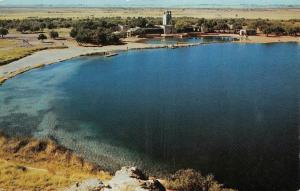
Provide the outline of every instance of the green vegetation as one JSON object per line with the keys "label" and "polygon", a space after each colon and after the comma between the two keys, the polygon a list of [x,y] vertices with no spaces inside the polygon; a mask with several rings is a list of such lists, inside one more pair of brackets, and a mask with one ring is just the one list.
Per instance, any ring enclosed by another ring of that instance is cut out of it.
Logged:
{"label": "green vegetation", "polygon": [[258,29],[267,35],[271,34],[280,35],[290,35],[294,36],[300,33],[300,20],[290,20],[289,22],[281,21],[272,21],[260,19],[258,19],[250,22],[248,26],[251,28],[256,29]]}
{"label": "green vegetation", "polygon": [[188,169],[186,170],[180,170],[178,171],[174,174],[169,177],[166,182],[166,186],[168,189],[180,191],[235,191],[232,189],[223,188],[223,185],[214,180],[214,178],[212,175],[204,176],[199,172],[196,171],[192,169]]}
{"label": "green vegetation", "polygon": [[[10,29],[14,28],[23,33],[28,33],[39,32],[47,29],[70,28],[74,29],[71,35],[73,37],[82,32],[88,32],[89,35],[81,36],[77,39],[87,39],[88,42],[95,43],[100,40],[94,37],[100,34],[98,33],[111,36],[103,42],[109,44],[111,40],[112,32],[116,31],[118,25],[126,25],[131,28],[137,27],[146,28],[151,28],[162,24],[161,18],[149,17],[134,17],[130,18],[112,17],[108,18],[93,18],[76,20],[69,18],[40,18],[5,20],[0,20],[0,28]],[[174,18],[173,23],[178,31],[179,32],[189,32],[192,30],[192,26],[197,26],[202,28],[206,32],[236,32],[243,28],[254,29],[258,29],[267,35],[269,34],[280,35],[296,35],[300,33],[300,19],[284,20],[252,19],[236,18],[238,19],[212,19],[184,17]],[[93,31],[84,31],[88,29]]]}
{"label": "green vegetation", "polygon": [[43,41],[43,40],[47,39],[47,36],[46,35],[42,33],[43,34],[39,34],[38,39],[39,40]]}
{"label": "green vegetation", "polygon": [[114,25],[116,24],[110,22],[106,22],[105,20],[100,21],[86,20],[80,20],[80,21],[76,23],[73,29],[71,30],[70,35],[71,37],[75,38],[77,42],[82,43],[87,43],[99,45],[119,44],[120,42],[120,38],[116,35],[112,32],[114,32],[113,28],[114,28],[118,25]]}
{"label": "green vegetation", "polygon": [[0,28],[0,34],[3,39],[4,37],[4,36],[8,34],[8,30],[4,28]]}
{"label": "green vegetation", "polygon": [[55,19],[46,18],[42,19],[36,19],[32,18],[34,19],[22,19],[4,20],[0,20],[0,27],[3,27],[9,29],[15,28],[18,31],[23,33],[32,32],[42,31],[47,28],[47,29],[64,28],[70,28],[73,24],[73,23],[72,19],[57,18]]}
{"label": "green vegetation", "polygon": [[[87,43],[99,45],[120,44],[120,38],[127,36],[124,31],[116,33],[119,29],[119,25],[127,26],[127,28],[131,28],[140,27],[140,29],[135,31],[137,35],[141,35],[153,32],[155,30],[149,30],[147,29],[160,28],[156,25],[162,25],[162,18],[146,17],[147,18],[141,17],[126,18],[118,17],[106,17],[104,18],[89,18],[85,19],[59,18],[33,18],[21,20],[20,19],[8,20],[0,20],[0,29],[15,29],[20,32],[25,33],[34,33],[43,31],[63,28],[71,30],[70,36],[74,38],[80,43]],[[253,29],[258,31],[267,35],[291,35],[295,36],[300,34],[300,19],[286,20],[251,19],[238,18],[236,19],[212,19],[184,17],[173,18],[173,23],[178,32],[190,32],[199,31],[209,33],[215,32],[222,33],[237,33],[241,29]],[[51,30],[50,35],[51,38],[58,38],[57,33]]]}
{"label": "green vegetation", "polygon": [[257,29],[263,33],[267,35],[271,34],[278,35],[292,35],[294,36],[300,33],[300,20],[296,19],[290,20],[284,20],[278,21],[280,20],[256,19],[245,19],[241,18],[235,19],[207,19],[203,18],[199,19],[195,18],[183,17],[185,18],[175,18],[173,21],[178,32],[192,32],[193,28],[192,26],[202,28],[202,32],[206,32],[211,33],[209,32],[237,33],[241,28],[250,29]]}
{"label": "green vegetation", "polygon": [[55,39],[59,37],[59,33],[56,31],[52,31],[49,33],[50,37],[50,38]]}

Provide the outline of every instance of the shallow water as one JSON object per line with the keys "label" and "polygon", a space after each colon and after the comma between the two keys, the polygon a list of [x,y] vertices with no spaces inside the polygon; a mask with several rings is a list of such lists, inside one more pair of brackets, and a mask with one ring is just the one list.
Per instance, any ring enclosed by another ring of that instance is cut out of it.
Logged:
{"label": "shallow water", "polygon": [[93,57],[82,57],[28,72],[10,80],[0,87],[0,128],[7,133],[21,135],[31,135],[37,137],[52,137],[64,145],[110,169],[116,169],[124,165],[136,165],[156,174],[183,168],[194,168],[206,173],[213,173],[219,181],[229,186],[246,190],[295,190],[299,187],[298,148],[300,59],[300,47],[297,43],[267,44],[236,44],[226,43],[184,48],[124,52],[113,58]]}

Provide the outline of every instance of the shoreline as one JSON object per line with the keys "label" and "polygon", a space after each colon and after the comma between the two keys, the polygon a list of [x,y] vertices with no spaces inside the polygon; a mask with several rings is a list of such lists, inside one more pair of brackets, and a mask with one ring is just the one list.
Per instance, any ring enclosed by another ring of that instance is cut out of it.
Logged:
{"label": "shoreline", "polygon": [[[141,43],[129,42],[128,44],[122,45],[113,45],[101,47],[86,47],[74,46],[64,49],[49,49],[36,52],[30,55],[2,66],[0,66],[0,86],[10,79],[18,75],[34,69],[45,67],[45,66],[58,63],[78,57],[85,56],[96,56],[94,55],[104,56],[111,53],[124,51],[135,50],[153,49],[168,48],[172,47],[169,45],[156,45]],[[182,45],[177,45],[171,46],[178,48],[183,47],[196,46],[200,44],[180,44]],[[49,54],[54,54],[55,56],[48,57]]]}
{"label": "shoreline", "polygon": [[[100,47],[83,47],[75,45],[70,46],[64,49],[49,49],[38,51],[30,55],[2,66],[0,66],[0,86],[10,79],[18,75],[34,69],[45,67],[45,66],[58,63],[78,57],[84,56],[88,56],[97,55],[103,56],[106,54],[117,52],[133,50],[153,49],[168,48],[180,48],[203,45],[212,43],[191,43],[171,45],[161,44],[148,44],[139,42],[144,39],[132,39],[124,42],[128,44],[120,45],[112,45]],[[241,36],[234,34],[205,34],[200,37],[211,36],[226,36],[236,38],[240,38],[239,41],[228,42],[228,43],[257,44],[275,43],[300,42],[299,37],[285,36],[274,37],[258,36],[250,36],[246,39],[241,40]]]}

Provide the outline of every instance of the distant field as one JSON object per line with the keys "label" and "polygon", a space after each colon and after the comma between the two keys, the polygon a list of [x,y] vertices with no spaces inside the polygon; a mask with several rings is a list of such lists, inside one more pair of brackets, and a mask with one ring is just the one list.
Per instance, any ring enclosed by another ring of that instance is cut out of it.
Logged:
{"label": "distant field", "polygon": [[[114,17],[118,16],[123,17],[135,17],[139,16],[160,17],[165,9],[153,8],[87,8],[6,8],[2,7],[0,10],[0,19],[21,19],[31,17],[37,17],[41,18],[48,17],[77,18],[98,17]],[[172,9],[174,17],[181,17],[214,18],[242,18],[255,19],[255,18],[288,20],[289,19],[300,19],[300,8],[289,8],[267,9],[263,9]]]}

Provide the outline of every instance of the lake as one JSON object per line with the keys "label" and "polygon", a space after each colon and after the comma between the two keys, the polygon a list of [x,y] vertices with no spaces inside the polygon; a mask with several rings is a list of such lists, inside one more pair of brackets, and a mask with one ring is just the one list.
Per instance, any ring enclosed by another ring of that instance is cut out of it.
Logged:
{"label": "lake", "polygon": [[226,42],[237,41],[238,39],[228,36],[206,36],[204,37],[191,37],[177,38],[171,37],[173,38],[153,38],[147,39],[143,42],[150,44],[163,44],[168,45],[183,44],[187,44],[206,43],[219,43]]}
{"label": "lake", "polygon": [[91,57],[81,57],[27,72],[7,81],[0,89],[0,127],[5,133],[21,136],[33,136],[39,138],[53,138],[63,145],[111,170],[115,170],[125,165],[136,165],[144,169],[150,174],[161,175],[183,168],[196,168],[205,174],[210,173],[214,174],[217,180],[231,187],[243,190],[299,190],[299,173],[298,158],[299,146],[298,133],[299,121],[300,47],[298,43],[251,44],[219,43],[186,48],[133,51],[124,52],[115,57],[107,58],[95,56]]}

